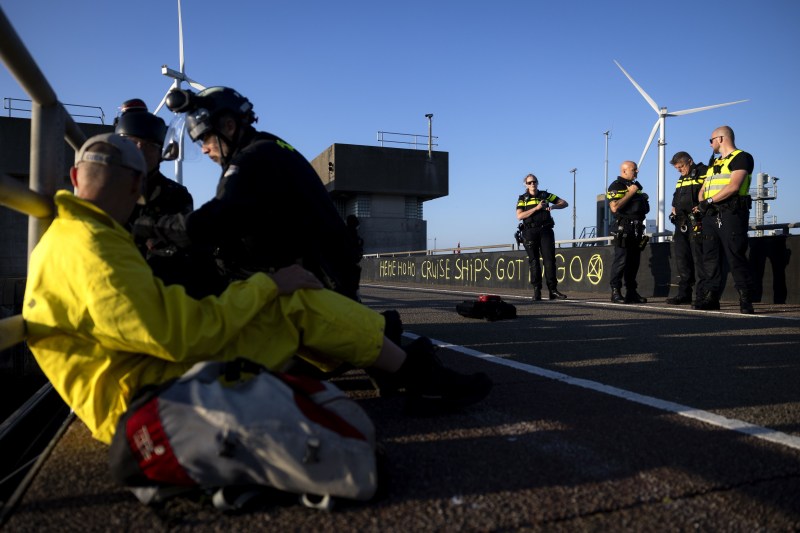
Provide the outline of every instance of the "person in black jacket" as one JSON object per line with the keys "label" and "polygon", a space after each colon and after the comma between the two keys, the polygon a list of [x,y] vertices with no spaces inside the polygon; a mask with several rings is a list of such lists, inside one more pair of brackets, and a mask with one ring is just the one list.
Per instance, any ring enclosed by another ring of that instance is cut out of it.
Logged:
{"label": "person in black jacket", "polygon": [[[615,303],[645,303],[648,301],[638,293],[636,277],[639,268],[641,252],[647,242],[647,238],[644,234],[644,219],[649,210],[648,196],[642,192],[642,186],[636,179],[638,172],[637,164],[632,161],[624,161],[620,167],[620,176],[608,186],[607,197],[609,208],[615,219],[612,231],[615,235],[615,247],[610,284],[612,290],[611,301]],[[621,291],[623,280],[626,288],[626,295],[622,296]]]}
{"label": "person in black jacket", "polygon": [[[140,218],[155,219],[169,215],[186,215],[193,210],[193,199],[187,188],[160,173],[161,151],[167,132],[167,127],[163,119],[149,112],[142,99],[129,99],[120,106],[120,114],[114,121],[116,133],[134,142],[142,152],[148,169],[140,200],[136,205],[128,221],[128,228],[132,229]],[[137,246],[156,276],[167,285],[181,284],[190,296],[201,297],[210,294],[220,294],[225,288],[210,251],[198,246],[179,247],[172,243],[156,236],[139,236],[134,239]]]}
{"label": "person in black jacket", "polygon": [[270,272],[292,264],[299,264],[316,275],[326,287],[358,301],[360,251],[322,182],[309,162],[289,143],[270,133],[256,131],[253,126],[257,119],[250,101],[233,89],[225,87],[210,87],[196,94],[183,90],[174,90],[167,96],[166,105],[174,112],[184,114],[187,130],[192,140],[202,144],[202,151],[221,166],[222,174],[217,187],[216,197],[189,214],[142,221],[135,230],[136,234],[156,235],[179,245],[201,244],[212,248],[223,271],[230,280],[244,279],[256,271]]}
{"label": "person in black jacket", "polygon": [[698,301],[704,293],[705,276],[702,259],[702,216],[698,213],[693,212],[699,203],[698,194],[702,186],[707,168],[703,163],[695,164],[691,156],[686,151],[679,151],[672,158],[670,162],[680,174],[673,196],[670,220],[675,226],[673,237],[673,248],[678,279],[678,295],[666,299],[666,303],[676,305],[693,303],[692,292],[695,287]]}
{"label": "person in black jacket", "polygon": [[568,203],[554,194],[538,189],[538,178],[533,174],[528,174],[525,178],[526,192],[518,197],[516,209],[516,216],[521,222],[522,243],[526,251],[530,268],[530,281],[534,288],[534,300],[541,300],[542,278],[542,270],[539,258],[541,254],[544,265],[544,275],[549,291],[549,299],[567,299],[566,295],[558,291],[555,261],[555,242],[553,229],[554,223],[550,210],[568,208]]}

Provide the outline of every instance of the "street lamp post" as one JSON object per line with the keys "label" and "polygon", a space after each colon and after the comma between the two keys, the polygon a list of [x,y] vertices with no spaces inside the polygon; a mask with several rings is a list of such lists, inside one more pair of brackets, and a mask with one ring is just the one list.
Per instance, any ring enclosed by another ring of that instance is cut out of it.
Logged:
{"label": "street lamp post", "polygon": [[[610,130],[606,130],[603,134],[605,137],[605,187],[602,193],[605,195],[608,189],[608,145],[610,134]],[[604,210],[602,234],[599,236],[608,236],[609,218],[609,209],[608,202],[604,200]]]}
{"label": "street lamp post", "polygon": [[[573,241],[576,239],[576,176],[577,168],[574,168],[569,171],[573,174],[573,207],[572,222],[573,220],[572,237]],[[573,242],[573,247],[575,247],[575,243]]]}
{"label": "street lamp post", "polygon": [[429,160],[432,159],[432,120],[433,114],[425,114],[425,116],[428,120],[428,156]]}

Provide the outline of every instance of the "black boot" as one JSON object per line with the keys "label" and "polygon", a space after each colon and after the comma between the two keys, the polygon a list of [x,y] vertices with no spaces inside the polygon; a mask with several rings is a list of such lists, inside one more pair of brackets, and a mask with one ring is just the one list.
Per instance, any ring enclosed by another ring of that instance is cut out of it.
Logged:
{"label": "black boot", "polygon": [[533,296],[534,301],[541,301],[542,299],[542,293],[541,288],[534,288],[534,298]]}
{"label": "black boot", "polygon": [[385,323],[384,335],[396,345],[401,346],[403,329],[403,325],[398,311],[394,310],[387,310],[381,313],[384,317]]}
{"label": "black boot", "polygon": [[740,304],[740,314],[753,314],[754,310],[749,293],[748,289],[741,289],[738,291],[740,296],[739,302]]}
{"label": "black boot", "polygon": [[550,300],[559,299],[567,299],[567,296],[556,289],[554,289],[549,291],[549,298]]}
{"label": "black boot", "polygon": [[612,288],[611,301],[611,302],[616,303],[626,303],[625,298],[622,296],[621,291],[619,288]]}
{"label": "black boot", "polygon": [[463,374],[444,366],[435,354],[436,349],[428,338],[420,337],[406,347],[407,359],[393,377],[403,384],[407,395],[406,412],[413,415],[432,415],[451,412],[484,399],[492,389],[493,381],[484,373]]}
{"label": "black boot", "polygon": [[702,296],[698,298],[698,299],[693,306],[694,309],[699,310],[719,310],[720,308],[719,298],[716,294],[711,291],[705,291]]}
{"label": "black boot", "polygon": [[675,305],[687,304],[692,303],[692,299],[690,295],[683,295],[679,294],[674,297],[667,298],[665,302],[668,304]]}
{"label": "black boot", "polygon": [[647,299],[643,297],[634,289],[626,291],[625,299],[625,303],[635,303],[640,304],[647,303]]}

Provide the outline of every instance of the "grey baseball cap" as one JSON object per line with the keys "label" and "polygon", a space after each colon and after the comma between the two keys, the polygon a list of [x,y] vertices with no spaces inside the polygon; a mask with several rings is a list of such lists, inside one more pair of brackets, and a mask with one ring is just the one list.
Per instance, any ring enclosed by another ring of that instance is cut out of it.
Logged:
{"label": "grey baseball cap", "polygon": [[[75,161],[75,167],[81,162],[89,162],[111,166],[119,166],[134,170],[140,174],[145,174],[147,170],[143,154],[135,143],[116,133],[107,133],[94,136],[87,140],[76,154]],[[114,154],[108,154],[91,151],[99,144],[105,144],[112,147]]]}

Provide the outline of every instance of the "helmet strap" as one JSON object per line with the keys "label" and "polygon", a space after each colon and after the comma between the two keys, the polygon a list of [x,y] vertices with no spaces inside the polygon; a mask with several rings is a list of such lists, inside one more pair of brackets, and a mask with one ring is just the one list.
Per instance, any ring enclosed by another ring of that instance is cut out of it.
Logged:
{"label": "helmet strap", "polygon": [[[219,127],[214,129],[214,135],[216,136],[219,149],[223,172],[225,171],[232,160],[234,155],[238,152],[238,143],[242,135],[242,126],[235,121],[236,127],[231,137],[224,135]],[[227,153],[223,153],[223,143],[220,141],[224,141],[224,143],[227,148]]]}

